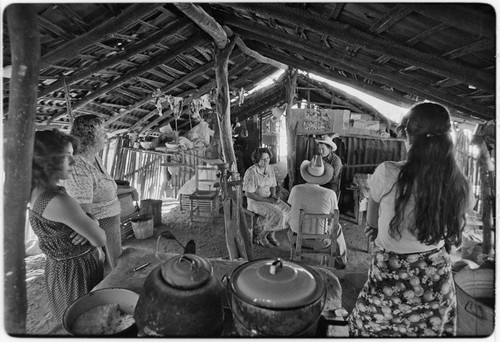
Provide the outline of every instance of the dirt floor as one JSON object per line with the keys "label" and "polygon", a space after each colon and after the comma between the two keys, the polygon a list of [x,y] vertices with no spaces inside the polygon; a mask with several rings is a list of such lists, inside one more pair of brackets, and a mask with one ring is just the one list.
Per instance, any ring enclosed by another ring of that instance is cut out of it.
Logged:
{"label": "dirt floor", "polygon": [[[196,254],[208,258],[228,258],[228,252],[226,247],[225,240],[223,216],[219,215],[213,224],[199,223],[190,224],[189,213],[180,211],[179,202],[174,198],[163,200],[162,213],[162,225],[155,228],[154,236],[144,240],[139,240],[132,236],[126,239],[123,243],[124,248],[131,246],[154,249],[158,234],[165,230],[171,231],[180,243],[184,245],[192,238],[196,244]],[[347,215],[341,215],[341,221],[348,250],[348,264],[344,270],[334,270],[335,274],[340,278],[343,294],[343,306],[349,313],[352,309],[355,300],[366,278],[370,257],[366,250],[366,239],[362,231],[362,227],[358,227]],[[57,324],[49,310],[48,302],[43,279],[45,258],[44,254],[26,257],[28,300],[27,333],[31,335],[47,335]],[[290,246],[285,231],[277,232],[276,236],[280,242],[280,247],[272,248],[266,248],[259,245],[254,245],[254,258],[281,258],[289,261],[290,253]],[[182,253],[183,249],[173,240],[162,239],[163,250],[174,253]],[[275,167],[278,180],[283,179],[283,163]],[[318,264],[320,260],[306,259],[304,263]]]}

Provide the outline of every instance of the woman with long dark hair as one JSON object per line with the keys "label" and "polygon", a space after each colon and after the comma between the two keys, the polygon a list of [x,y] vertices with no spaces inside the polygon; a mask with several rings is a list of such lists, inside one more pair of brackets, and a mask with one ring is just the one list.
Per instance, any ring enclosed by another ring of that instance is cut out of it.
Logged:
{"label": "woman with long dark hair", "polygon": [[367,281],[358,297],[355,307],[349,318],[351,336],[391,337],[396,336],[422,337],[427,336],[454,336],[456,332],[456,296],[448,247],[452,245],[458,246],[461,241],[461,233],[465,223],[465,216],[469,201],[469,186],[467,180],[460,170],[455,159],[455,151],[451,135],[452,128],[449,114],[446,108],[436,103],[419,103],[412,107],[403,119],[398,129],[406,144],[408,151],[407,160],[402,162],[385,162],[379,165],[370,180],[370,196],[368,206],[366,235],[376,242]]}
{"label": "woman with long dark hair", "polygon": [[[99,226],[98,222],[86,215],[76,200],[68,195],[63,187],[59,186],[57,182],[68,178],[74,165],[73,148],[77,143],[74,138],[56,130],[36,132],[35,136],[32,166],[32,181],[29,216],[30,224],[33,230],[39,239],[40,248],[47,257],[45,267],[45,286],[52,311],[57,319],[61,320],[64,312],[68,305],[81,296],[91,291],[103,278],[103,263],[98,247],[104,246],[106,242],[106,237],[104,232]],[[85,242],[81,243],[76,236],[81,236],[85,238]]]}

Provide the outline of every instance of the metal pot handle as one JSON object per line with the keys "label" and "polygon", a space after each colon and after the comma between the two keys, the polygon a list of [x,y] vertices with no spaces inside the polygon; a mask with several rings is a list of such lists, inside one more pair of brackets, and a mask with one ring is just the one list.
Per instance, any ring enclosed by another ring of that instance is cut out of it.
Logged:
{"label": "metal pot handle", "polygon": [[270,266],[270,274],[275,275],[278,269],[278,265],[282,270],[283,266],[283,263],[281,259],[279,258],[272,262],[272,264]]}
{"label": "metal pot handle", "polygon": [[164,262],[159,255],[158,250],[159,243],[162,236],[164,235],[171,234],[169,231],[164,231],[159,234],[155,245],[154,254],[157,260],[159,260],[161,264],[162,263]]}
{"label": "metal pot handle", "polygon": [[464,308],[467,312],[471,314],[480,319],[485,319],[485,315],[481,306],[479,305],[477,305],[471,300],[467,302]]}

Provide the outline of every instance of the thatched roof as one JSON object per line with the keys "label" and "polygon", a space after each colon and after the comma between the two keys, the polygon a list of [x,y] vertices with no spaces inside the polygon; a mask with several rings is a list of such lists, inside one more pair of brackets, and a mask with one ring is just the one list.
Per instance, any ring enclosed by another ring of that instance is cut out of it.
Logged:
{"label": "thatched roof", "polygon": [[[496,56],[494,8],[487,4],[467,3],[253,3],[197,3],[194,8],[203,11],[228,32],[241,39],[230,57],[229,83],[235,97],[249,90],[283,66],[300,69],[345,84],[392,103],[407,106],[417,101],[429,100],[439,102],[449,107],[456,118],[480,122],[495,119]],[[214,63],[214,38],[185,14],[194,4],[154,3],[36,3],[42,51],[38,91],[37,123],[68,127],[71,116],[95,113],[105,118],[110,130],[153,130],[172,118],[172,111],[166,106],[159,117],[153,94],[159,89],[164,96],[183,97],[185,105],[215,88]],[[374,109],[349,95],[323,84],[313,83],[302,77],[299,81],[298,88],[316,87],[323,88],[307,93],[299,88],[298,96],[315,102],[370,112]],[[251,114],[261,113],[284,102],[283,91],[277,87],[259,100]],[[3,68],[12,64],[8,27],[4,19],[3,54]],[[8,115],[9,97],[9,79],[4,69],[3,87],[4,115]],[[232,118],[238,121],[250,114],[238,108],[235,100]],[[183,114],[180,120],[187,121],[187,114]]]}

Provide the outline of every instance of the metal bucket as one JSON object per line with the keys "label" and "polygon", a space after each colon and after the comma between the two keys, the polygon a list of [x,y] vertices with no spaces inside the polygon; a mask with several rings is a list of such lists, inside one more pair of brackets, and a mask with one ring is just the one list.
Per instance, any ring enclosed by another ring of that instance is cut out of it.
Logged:
{"label": "metal bucket", "polygon": [[492,334],[494,328],[495,278],[493,269],[476,269],[474,270],[464,270],[456,273],[454,278],[456,286],[457,298],[457,336],[467,336],[484,337]]}

